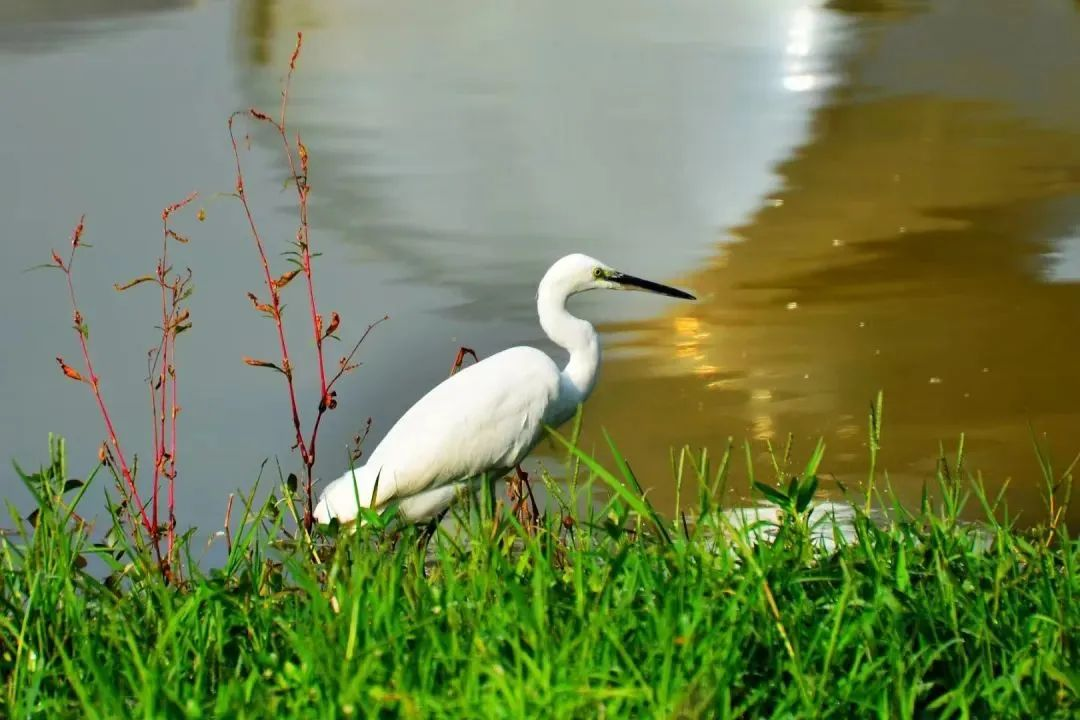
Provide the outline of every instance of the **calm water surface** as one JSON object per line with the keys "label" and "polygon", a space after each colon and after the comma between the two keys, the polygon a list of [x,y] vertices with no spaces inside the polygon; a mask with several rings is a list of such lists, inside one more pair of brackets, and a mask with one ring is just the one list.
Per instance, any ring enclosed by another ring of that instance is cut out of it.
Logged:
{"label": "calm water surface", "polygon": [[[60,246],[83,211],[93,249],[80,258],[79,287],[106,393],[130,447],[146,446],[145,348],[153,341],[153,294],[116,296],[110,284],[151,270],[160,236],[159,209],[197,188],[208,220],[180,222],[193,238],[176,260],[195,270],[194,328],[181,345],[180,507],[185,521],[214,526],[229,490],[251,486],[262,458],[275,454],[291,469],[290,430],[278,378],[243,367],[240,356],[273,356],[273,329],[255,318],[243,294],[262,283],[240,209],[214,194],[232,187],[225,119],[234,108],[276,105],[279,81],[297,29],[305,31],[305,52],[295,82],[291,117],[312,151],[314,241],[324,253],[317,268],[320,302],[345,316],[347,337],[386,312],[392,316],[365,347],[363,368],[339,387],[343,405],[327,422],[319,472],[334,477],[346,466],[344,444],[372,415],[376,441],[404,409],[444,375],[460,343],[486,355],[515,343],[546,344],[532,314],[535,284],[553,258],[584,251],[625,270],[690,288],[702,299],[693,305],[647,296],[596,293],[574,300],[573,309],[599,324],[607,351],[600,382],[586,413],[586,443],[610,430],[662,507],[674,503],[668,449],[686,444],[720,452],[729,438],[781,442],[791,433],[798,453],[825,437],[828,473],[855,486],[866,468],[865,413],[879,388],[887,398],[882,466],[909,500],[932,474],[939,441],[951,445],[965,431],[969,461],[994,488],[1010,480],[1009,502],[1034,518],[1040,509],[1030,427],[1064,467],[1079,448],[1080,312],[1080,12],[1075,2],[762,2],[528,1],[293,1],[14,0],[0,10],[0,198],[6,256],[0,271],[0,332],[6,341],[0,371],[0,453],[32,464],[42,458],[49,430],[69,437],[76,469],[91,464],[101,431],[90,397],[58,376],[53,356],[78,356],[59,274],[22,272]],[[295,232],[276,147],[267,136],[254,135],[246,158],[249,186],[266,234],[282,244]],[[6,472],[5,494],[20,497],[13,474]]]}

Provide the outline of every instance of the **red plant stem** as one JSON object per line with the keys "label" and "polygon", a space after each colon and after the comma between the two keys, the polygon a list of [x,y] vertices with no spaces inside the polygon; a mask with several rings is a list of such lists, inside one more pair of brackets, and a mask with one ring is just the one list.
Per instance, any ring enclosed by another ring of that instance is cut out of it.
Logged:
{"label": "red plant stem", "polygon": [[[370,324],[347,356],[342,359],[339,370],[331,379],[327,385],[327,393],[331,390],[334,385],[352,366],[350,364],[357,351],[368,335],[376,326],[389,319],[389,315],[384,317]],[[320,405],[320,411],[317,416],[311,435],[310,446],[313,458],[315,445],[321,420],[326,411]]]}
{"label": "red plant stem", "polygon": [[273,306],[273,318],[276,325],[282,359],[282,369],[286,377],[293,423],[296,435],[296,442],[305,465],[308,466],[308,452],[304,441],[286,340],[281,319],[280,304],[280,297],[270,270],[264,244],[258,231],[245,191],[241,161],[233,127],[235,118],[242,113],[236,112],[229,118],[228,127],[237,172],[236,189],[237,195],[241,201],[263,266],[265,281],[270,292]]}
{"label": "red plant stem", "polygon": [[316,457],[315,448],[322,416],[326,411],[329,401],[324,359],[322,325],[319,318],[315,296],[311,261],[307,198],[307,179],[298,174],[296,160],[287,133],[287,113],[289,89],[302,44],[302,33],[297,32],[297,44],[290,59],[289,69],[282,92],[282,100],[278,121],[253,109],[249,110],[250,115],[273,126],[281,138],[283,149],[297,193],[300,217],[300,227],[297,236],[302,268],[307,286],[308,302],[320,380],[320,401],[309,444],[304,442],[301,424],[296,406],[295,394],[279,311],[280,303],[278,290],[273,281],[261,239],[258,235],[244,192],[241,169],[232,127],[234,115],[230,119],[229,126],[238,172],[237,189],[257,242],[280,336],[294,419],[297,440],[305,470],[305,527],[311,529],[313,510],[313,469]]}
{"label": "red plant stem", "polygon": [[166,298],[165,270],[167,258],[167,239],[163,244],[162,254],[157,267],[158,283],[161,287],[162,337],[159,356],[155,362],[157,385],[153,390],[160,393],[160,403],[156,409],[157,413],[153,419],[155,427],[154,436],[153,498],[152,499],[154,528],[160,528],[158,515],[160,478],[164,468],[165,441],[166,435],[167,389],[165,381],[165,370],[169,362],[168,317]]}
{"label": "red plant stem", "polygon": [[286,157],[297,191],[301,225],[298,234],[298,241],[307,288],[312,330],[316,351],[316,358],[320,381],[320,399],[307,454],[304,458],[305,468],[305,513],[304,520],[306,528],[310,529],[312,523],[314,498],[313,481],[313,469],[316,457],[315,451],[318,431],[322,417],[328,408],[330,401],[325,369],[322,326],[318,313],[314,290],[310,248],[307,197],[307,179],[303,179],[297,174],[295,161],[285,128],[285,106],[295,58],[301,44],[298,38],[297,50],[294,54],[288,77],[283,94],[283,106],[280,124],[276,124],[282,139]]}
{"label": "red plant stem", "polygon": [[[171,559],[174,553],[176,520],[175,519],[175,483],[177,472],[176,467],[177,445],[177,421],[178,407],[177,403],[178,395],[177,379],[175,370],[171,373],[172,395],[171,423],[170,458],[170,472],[168,480],[168,511],[169,521],[167,533],[167,541],[168,555]],[[175,334],[173,340],[174,347],[173,352],[175,356]]]}
{"label": "red plant stem", "polygon": [[[154,509],[153,507],[155,527],[160,528],[158,517],[159,507],[159,490],[161,475],[166,478],[169,513],[169,523],[165,529],[167,540],[167,557],[172,559],[173,545],[173,503],[174,499],[176,436],[175,422],[176,390],[173,386],[171,406],[168,401],[169,384],[175,385],[175,372],[171,373],[172,383],[169,382],[170,374],[170,364],[175,351],[174,341],[170,337],[175,309],[171,313],[167,301],[166,282],[162,274],[162,319],[163,334],[157,374],[161,398],[159,414],[154,420],[156,425],[160,427],[160,436],[155,428]],[[167,454],[166,450],[167,425],[171,425],[172,443]]]}
{"label": "red plant stem", "polygon": [[163,411],[159,412],[156,397],[156,389],[152,384],[151,393],[155,398],[153,405],[154,416],[152,417],[153,431],[153,460],[152,483],[152,496],[151,500],[152,512],[152,522],[155,529],[159,527],[158,506],[158,495],[159,491],[161,458],[163,441],[162,436],[163,431],[158,430],[158,419]]}
{"label": "red plant stem", "polygon": [[291,81],[302,46],[303,37],[302,32],[297,31],[297,41],[292,54],[290,58],[289,69],[283,89],[282,94],[282,99],[280,111],[280,123],[283,128],[285,125],[286,114],[288,103],[288,92]]}
{"label": "red plant stem", "polygon": [[[280,309],[280,286],[273,280],[262,239],[257,230],[245,192],[242,169],[233,127],[237,112],[231,116],[228,124],[237,170],[236,192],[242,203],[263,264],[265,280],[271,295],[272,314],[277,326],[284,370],[289,390],[297,446],[300,451],[305,473],[305,500],[304,527],[309,531],[313,524],[313,470],[316,460],[317,439],[323,416],[336,405],[331,389],[340,377],[354,367],[349,364],[366,336],[377,323],[372,324],[342,363],[339,371],[328,383],[323,342],[333,331],[324,329],[315,296],[310,245],[308,163],[307,152],[298,134],[294,147],[289,138],[287,126],[287,112],[290,86],[302,45],[302,33],[297,33],[297,41],[290,59],[288,72],[283,85],[280,112],[277,120],[253,107],[246,112],[253,118],[271,125],[279,135],[297,196],[300,224],[296,237],[300,269],[306,278],[308,306],[316,352],[320,386],[320,398],[309,441],[305,442],[296,401],[296,394],[285,339]],[[337,314],[332,324],[336,328]],[[262,309],[256,299],[256,308]]]}
{"label": "red plant stem", "polygon": [[321,332],[321,323],[319,322],[315,297],[312,271],[311,266],[311,257],[307,237],[308,236],[306,214],[306,189],[303,193],[304,215],[304,233],[305,237],[303,255],[303,261],[308,291],[308,295],[317,354],[317,359],[320,376],[321,397],[324,401],[329,390],[326,378],[323,350],[323,338]]}
{"label": "red plant stem", "polygon": [[389,316],[387,315],[368,325],[365,331],[354,345],[352,349],[348,355],[342,359],[339,370],[332,378],[328,385],[328,390],[332,388],[341,377],[353,367],[350,363],[362,344],[370,333],[374,329],[383,322],[389,320]]}
{"label": "red plant stem", "polygon": [[[153,541],[155,528],[147,514],[139,495],[137,487],[121,447],[120,442],[101,392],[98,377],[94,370],[90,355],[83,324],[79,319],[76,328],[84,361],[88,376],[88,381],[105,424],[109,440],[115,449],[120,468],[132,500],[138,509],[143,527]],[[65,274],[69,291],[69,296],[74,312],[78,315],[78,306],[72,276],[72,267],[76,248],[74,242],[66,267],[62,268]],[[80,229],[83,224],[80,219]]]}
{"label": "red plant stem", "polygon": [[308,219],[308,188],[306,175],[297,172],[296,161],[288,138],[286,120],[287,116],[288,98],[292,78],[302,45],[303,34],[298,31],[296,44],[290,60],[289,70],[283,87],[280,120],[276,123],[267,118],[269,122],[275,126],[281,136],[285,154],[293,181],[297,191],[301,223],[299,237],[303,268],[307,285],[313,335],[316,349],[320,381],[321,398],[320,408],[325,400],[329,389],[326,377],[323,350],[323,336],[315,298],[309,238],[310,230]]}
{"label": "red plant stem", "polygon": [[[297,172],[296,162],[287,132],[287,118],[288,96],[292,78],[302,45],[303,34],[298,31],[296,44],[290,60],[289,70],[283,87],[280,120],[276,125],[282,140],[282,144],[297,193],[300,218],[300,229],[298,233],[298,241],[307,288],[313,336],[320,382],[320,399],[316,419],[313,425],[305,466],[305,524],[310,530],[313,514],[313,469],[316,458],[316,444],[321,420],[330,405],[329,389],[326,378],[323,344],[324,336],[315,298],[310,247],[310,228],[308,218],[308,180],[306,176],[306,161],[302,160],[304,176]],[[298,150],[303,150],[299,136],[296,137]]]}
{"label": "red plant stem", "polygon": [[[156,466],[158,456],[159,440],[159,436],[157,422],[158,413],[157,404],[157,397],[153,380],[156,374],[157,360],[162,352],[160,343],[156,351],[151,351],[151,357],[154,359],[148,359],[148,383],[150,392],[151,406],[151,421],[150,425],[152,433],[152,444],[154,461]],[[153,517],[153,522],[156,528],[158,518],[155,510]],[[152,503],[156,508],[156,491]],[[155,491],[156,489],[156,471],[155,473]]]}
{"label": "red plant stem", "polygon": [[153,509],[153,515],[152,519],[155,529],[159,527],[158,506],[158,500],[159,470],[161,454],[161,448],[164,442],[164,437],[160,434],[158,421],[159,415],[158,402],[154,379],[159,375],[158,368],[161,356],[164,351],[163,346],[165,340],[164,333],[162,339],[157,348],[151,354],[152,359],[148,361],[148,380],[151,403],[151,416],[152,444],[154,464],[153,487],[153,496],[151,502]]}
{"label": "red plant stem", "polygon": [[177,427],[178,395],[177,376],[174,365],[175,345],[182,286],[186,283],[178,274],[170,285],[169,278],[168,250],[170,236],[179,237],[170,231],[169,220],[172,213],[186,206],[197,197],[197,193],[192,193],[183,200],[164,209],[161,215],[163,225],[162,250],[157,270],[157,277],[161,295],[162,337],[153,367],[158,370],[157,376],[160,393],[160,407],[155,407],[154,428],[154,484],[153,511],[155,528],[159,528],[159,492],[161,475],[165,476],[167,484],[168,521],[165,531],[167,540],[167,559],[172,563],[175,546],[175,482],[177,475]]}

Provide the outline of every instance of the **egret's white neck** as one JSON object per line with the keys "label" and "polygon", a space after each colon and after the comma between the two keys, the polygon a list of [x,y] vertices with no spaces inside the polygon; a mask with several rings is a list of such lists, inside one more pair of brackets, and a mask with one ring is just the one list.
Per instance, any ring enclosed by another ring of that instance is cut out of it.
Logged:
{"label": "egret's white neck", "polygon": [[570,359],[561,373],[579,396],[574,405],[585,400],[594,387],[600,362],[600,348],[597,333],[590,323],[570,314],[564,305],[572,291],[561,281],[545,276],[538,289],[537,304],[540,324],[549,338],[570,353]]}

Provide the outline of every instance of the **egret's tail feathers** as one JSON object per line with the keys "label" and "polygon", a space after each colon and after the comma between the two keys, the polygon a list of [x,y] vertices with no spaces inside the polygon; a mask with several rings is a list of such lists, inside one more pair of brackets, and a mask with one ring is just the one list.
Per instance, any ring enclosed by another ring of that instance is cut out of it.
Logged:
{"label": "egret's tail feathers", "polygon": [[371,507],[372,499],[375,489],[377,473],[370,466],[366,465],[346,472],[343,476],[332,482],[325,488],[314,510],[315,521],[325,525],[335,518],[343,524],[354,521],[359,514],[359,507]]}

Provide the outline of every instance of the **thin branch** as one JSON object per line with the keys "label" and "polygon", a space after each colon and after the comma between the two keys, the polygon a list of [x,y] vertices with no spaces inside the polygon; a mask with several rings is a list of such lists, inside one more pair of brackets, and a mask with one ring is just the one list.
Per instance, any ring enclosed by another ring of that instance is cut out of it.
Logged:
{"label": "thin branch", "polygon": [[[229,132],[236,164],[236,195],[241,200],[263,267],[265,281],[270,294],[270,304],[262,303],[253,295],[248,294],[256,309],[272,318],[277,328],[282,357],[281,367],[268,361],[245,358],[246,364],[279,370],[286,376],[296,440],[294,447],[299,449],[304,469],[304,530],[310,531],[314,522],[314,470],[318,437],[324,413],[337,408],[335,384],[342,376],[359,366],[352,362],[360,346],[372,329],[388,317],[370,325],[348,355],[342,359],[336,373],[328,379],[323,345],[327,339],[333,337],[340,324],[340,316],[333,312],[326,327],[317,305],[312,266],[313,256],[310,243],[309,200],[311,188],[308,182],[309,164],[308,151],[298,133],[294,141],[290,139],[287,121],[290,87],[302,46],[303,36],[297,32],[297,41],[289,61],[288,71],[282,86],[280,111],[277,119],[254,107],[243,113],[234,113],[229,120]],[[285,273],[275,280],[271,272],[265,245],[258,231],[247,197],[234,127],[236,117],[243,114],[272,127],[280,139],[291,180],[296,192],[299,225],[295,237],[294,261],[297,267]],[[297,402],[295,385],[283,328],[281,291],[299,272],[304,275],[319,382],[319,401],[310,434],[305,441]]]}
{"label": "thin branch", "polygon": [[286,375],[293,424],[296,437],[296,447],[300,450],[305,466],[308,461],[307,449],[304,442],[300,418],[293,381],[288,349],[281,318],[280,296],[272,275],[264,244],[253,216],[244,186],[242,166],[234,130],[235,117],[246,113],[239,111],[231,115],[228,122],[228,127],[236,168],[236,193],[242,204],[260,257],[264,273],[264,278],[271,295],[272,307],[272,316],[276,325],[282,360],[282,372]]}
{"label": "thin branch", "polygon": [[108,439],[114,449],[117,462],[131,498],[138,510],[142,526],[152,539],[155,533],[155,527],[152,523],[141,500],[133,475],[129,467],[107,407],[100,389],[100,383],[91,360],[88,343],[88,331],[79,309],[73,281],[72,267],[76,251],[80,244],[86,216],[82,216],[72,234],[71,249],[67,264],[63,263],[54,251],[53,260],[65,274],[74,320],[74,325],[82,353],[87,375],[86,381],[91,389],[106,427]]}

